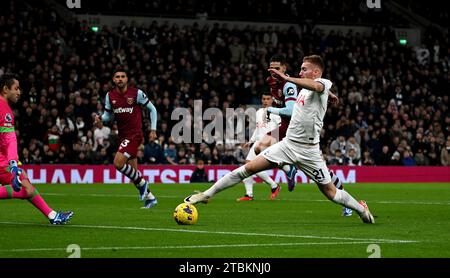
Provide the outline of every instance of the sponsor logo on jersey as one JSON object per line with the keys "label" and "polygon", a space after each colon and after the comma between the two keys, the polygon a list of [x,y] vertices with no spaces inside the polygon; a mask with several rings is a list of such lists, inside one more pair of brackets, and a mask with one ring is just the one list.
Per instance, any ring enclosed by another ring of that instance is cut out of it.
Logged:
{"label": "sponsor logo on jersey", "polygon": [[127,102],[130,106],[131,105],[134,103],[134,98],[127,98]]}
{"label": "sponsor logo on jersey", "polygon": [[128,113],[132,114],[133,112],[134,107],[129,108],[131,107],[123,108],[122,107],[114,109],[114,113],[119,114],[124,113]]}
{"label": "sponsor logo on jersey", "polygon": [[12,123],[12,117],[10,113],[7,113],[5,116],[5,122],[8,123]]}
{"label": "sponsor logo on jersey", "polygon": [[289,87],[287,90],[287,95],[289,95],[290,96],[295,94],[294,88],[293,87]]}

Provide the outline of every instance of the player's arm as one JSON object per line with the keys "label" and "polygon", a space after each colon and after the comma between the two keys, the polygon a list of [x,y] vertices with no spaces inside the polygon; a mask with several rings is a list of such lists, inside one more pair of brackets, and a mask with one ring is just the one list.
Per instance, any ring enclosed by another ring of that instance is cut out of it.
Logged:
{"label": "player's arm", "polygon": [[281,78],[289,82],[293,83],[302,88],[321,93],[324,92],[325,88],[325,84],[322,83],[317,81],[305,78],[296,78],[288,76],[285,74],[275,69],[269,69],[270,72],[277,75]]}
{"label": "player's arm", "polygon": [[4,146],[4,150],[6,151],[6,157],[8,161],[9,166],[8,167],[8,171],[12,173],[16,174],[18,170],[18,155],[17,140],[14,127],[2,127],[4,126],[0,127],[0,141],[2,146]]}
{"label": "player's arm", "polygon": [[270,113],[274,113],[273,114],[285,117],[290,117],[292,116],[293,108],[294,108],[295,100],[291,100],[285,103],[286,106],[282,108],[269,107],[267,111]]}
{"label": "player's arm", "polygon": [[145,107],[149,110],[150,114],[151,125],[151,129],[150,136],[152,137],[151,140],[155,140],[156,138],[157,115],[157,111],[156,108],[151,102],[145,93],[141,90],[139,90],[138,93],[137,100],[138,104],[139,104]]}
{"label": "player's arm", "polygon": [[329,102],[333,104],[337,104],[339,103],[339,99],[338,96],[336,96],[333,92],[329,91]]}
{"label": "player's arm", "polygon": [[296,100],[298,96],[297,87],[292,83],[286,83],[284,87],[283,88],[283,93],[285,97],[285,107],[281,108],[270,107],[268,108],[268,112],[277,115],[285,117],[291,117],[295,103]]}
{"label": "player's arm", "polygon": [[105,99],[105,109],[102,115],[100,116],[96,115],[95,117],[94,124],[96,125],[101,121],[104,123],[109,123],[107,122],[111,121],[113,114],[111,106],[109,97],[109,93],[107,93]]}

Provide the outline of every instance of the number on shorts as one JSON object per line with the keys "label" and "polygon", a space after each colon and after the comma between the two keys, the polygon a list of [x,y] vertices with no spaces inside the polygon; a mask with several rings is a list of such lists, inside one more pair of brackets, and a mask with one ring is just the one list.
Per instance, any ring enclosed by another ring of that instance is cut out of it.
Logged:
{"label": "number on shorts", "polygon": [[323,169],[318,169],[320,170],[313,170],[314,179],[318,181],[320,181],[324,179],[324,174],[322,170]]}
{"label": "number on shorts", "polygon": [[126,139],[122,141],[121,146],[122,147],[127,147],[127,146],[130,141],[131,140]]}

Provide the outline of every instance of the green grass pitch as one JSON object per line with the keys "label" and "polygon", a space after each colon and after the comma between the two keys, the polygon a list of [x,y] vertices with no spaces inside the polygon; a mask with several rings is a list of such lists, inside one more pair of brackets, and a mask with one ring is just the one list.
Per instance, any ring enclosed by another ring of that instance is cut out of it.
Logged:
{"label": "green grass pitch", "polygon": [[48,203],[56,209],[73,210],[75,214],[71,222],[65,226],[51,226],[45,218],[26,201],[14,200],[0,200],[0,257],[13,257],[66,258],[75,254],[68,246],[75,244],[80,247],[79,255],[83,258],[97,257],[200,258],[364,258],[371,256],[397,258],[450,257],[450,184],[356,184],[346,186],[347,190],[358,199],[366,200],[373,214],[377,216],[375,225],[363,224],[355,213],[352,217],[340,217],[341,207],[325,199],[314,185],[298,185],[294,192],[287,192],[287,186],[283,187],[277,200],[269,200],[269,188],[263,184],[255,184],[255,200],[250,202],[235,202],[236,198],[243,196],[244,188],[242,184],[221,192],[208,205],[198,204],[199,222],[192,226],[178,226],[172,217],[174,208],[189,194],[196,190],[205,190],[209,184],[152,184],[152,190],[158,198],[159,204],[151,210],[140,209],[137,191],[129,184],[106,185],[48,184],[37,186]]}

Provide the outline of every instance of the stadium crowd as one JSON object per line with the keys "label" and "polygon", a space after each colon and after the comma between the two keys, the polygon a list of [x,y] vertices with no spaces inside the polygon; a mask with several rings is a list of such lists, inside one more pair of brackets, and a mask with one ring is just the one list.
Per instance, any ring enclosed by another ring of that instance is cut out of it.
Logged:
{"label": "stadium crowd", "polygon": [[[175,123],[171,118],[171,112],[178,107],[193,107],[193,100],[203,100],[203,109],[214,107],[221,109],[242,107],[260,104],[260,93],[268,90],[265,83],[269,58],[276,53],[285,53],[289,62],[288,73],[297,75],[302,56],[317,53],[323,55],[326,65],[325,78],[332,80],[342,103],[328,108],[321,140],[324,158],[332,165],[450,165],[450,119],[449,106],[450,47],[447,35],[429,31],[424,36],[425,44],[420,48],[398,45],[392,29],[382,26],[375,27],[370,37],[355,33],[325,32],[305,27],[300,35],[293,27],[286,30],[271,27],[258,29],[251,27],[240,29],[225,25],[201,26],[180,26],[153,22],[150,26],[137,26],[132,22],[122,22],[114,31],[104,27],[98,32],[91,31],[85,22],[65,22],[54,12],[45,8],[20,8],[21,13],[15,13],[18,4],[11,0],[11,5],[0,12],[0,72],[15,72],[21,77],[22,98],[15,111],[21,162],[28,164],[51,163],[111,164],[117,143],[117,126],[93,126],[94,115],[103,111],[104,95],[112,87],[111,74],[118,64],[129,70],[130,84],[145,90],[158,110],[158,140],[150,143],[147,138],[138,155],[139,163],[194,164],[200,159],[206,164],[235,164],[244,162],[246,151],[242,146],[222,142],[194,144],[176,144],[171,136],[171,129]],[[147,123],[144,127],[148,135],[149,127]]]}

